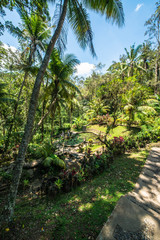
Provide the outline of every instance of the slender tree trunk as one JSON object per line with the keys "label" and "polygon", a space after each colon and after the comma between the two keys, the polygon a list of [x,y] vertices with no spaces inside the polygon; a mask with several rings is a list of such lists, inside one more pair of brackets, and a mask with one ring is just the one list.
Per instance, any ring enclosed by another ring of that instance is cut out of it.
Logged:
{"label": "slender tree trunk", "polygon": [[59,21],[58,25],[52,38],[49,44],[44,58],[41,66],[37,75],[32,93],[28,114],[27,121],[23,138],[19,148],[19,152],[15,163],[15,167],[13,171],[12,180],[8,197],[8,200],[3,213],[3,219],[2,221],[6,220],[7,221],[11,220],[12,216],[13,216],[18,187],[22,172],[25,159],[25,155],[32,132],[35,116],[39,93],[42,80],[48,64],[52,51],[59,36],[64,22],[67,10],[67,6],[68,0],[64,0],[62,12]]}
{"label": "slender tree trunk", "polygon": [[47,112],[44,114],[34,129],[32,135],[32,139],[38,129],[41,125],[45,119],[49,114],[51,111],[51,110],[56,102],[57,98],[54,98],[54,99],[50,105]]}
{"label": "slender tree trunk", "polygon": [[[43,142],[44,136],[44,124],[42,121],[41,134],[41,138]],[[42,112],[42,118],[44,115],[46,103],[46,100],[43,101]]]}
{"label": "slender tree trunk", "polygon": [[59,126],[60,130],[62,127],[62,123],[61,114],[61,110],[60,105],[58,105],[58,109],[59,117]]}
{"label": "slender tree trunk", "polygon": [[72,119],[73,107],[71,103],[70,114],[70,125],[72,129]]}
{"label": "slender tree trunk", "polygon": [[5,130],[5,126],[3,124],[3,137],[5,137],[5,132],[6,134]]}
{"label": "slender tree trunk", "polygon": [[51,111],[55,104],[57,100],[58,90],[59,81],[57,78],[55,81],[55,87],[52,99],[52,101],[49,107],[47,112],[45,113],[47,114],[44,114],[38,123],[35,127],[32,134],[32,138],[30,139],[32,139],[38,129],[43,123],[45,119]]}
{"label": "slender tree trunk", "polygon": [[[42,109],[42,117],[43,117],[45,113],[46,101],[47,103],[46,99],[44,99]],[[41,138],[43,142],[44,136],[44,122],[42,122],[41,133]],[[47,77],[46,88],[47,90],[48,84],[48,79]],[[44,86],[44,80],[43,82],[43,88]]]}
{"label": "slender tree trunk", "polygon": [[51,144],[53,143],[53,139],[54,125],[54,115],[55,115],[54,113],[51,117]]}
{"label": "slender tree trunk", "polygon": [[131,67],[131,77],[133,77],[134,71],[134,67],[132,62]]}
{"label": "slender tree trunk", "polygon": [[15,121],[17,110],[19,103],[19,102],[23,88],[25,83],[28,76],[28,72],[25,72],[24,78],[22,83],[21,86],[18,96],[17,100],[15,104],[13,116],[13,118],[10,124],[10,127],[7,134],[7,138],[5,142],[4,154],[6,152],[8,148],[11,135],[13,126]]}
{"label": "slender tree trunk", "polygon": [[[4,153],[6,152],[8,148],[11,135],[13,126],[15,121],[17,110],[19,103],[23,88],[28,77],[28,71],[25,71],[24,78],[22,83],[20,89],[17,100],[15,104],[13,116],[13,118],[10,124],[10,127],[8,131],[7,138],[5,142],[5,146]],[[34,53],[36,49],[36,45],[34,44],[33,48],[32,48],[30,53],[29,56],[28,63],[30,67],[32,64],[32,60]]]}
{"label": "slender tree trunk", "polygon": [[156,52],[155,68],[155,81],[154,92],[157,93],[157,88],[158,74],[158,57]]}

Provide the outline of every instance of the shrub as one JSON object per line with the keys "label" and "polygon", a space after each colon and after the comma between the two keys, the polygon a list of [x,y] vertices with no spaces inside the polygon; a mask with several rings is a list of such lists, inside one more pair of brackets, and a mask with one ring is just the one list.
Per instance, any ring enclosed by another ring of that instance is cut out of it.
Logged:
{"label": "shrub", "polygon": [[30,157],[38,159],[39,158],[45,157],[45,158],[51,154],[55,151],[56,147],[55,145],[51,145],[50,141],[47,139],[45,139],[42,144],[30,143],[28,146],[28,153],[30,156]]}
{"label": "shrub", "polygon": [[28,153],[30,156],[30,157],[38,159],[39,158],[46,156],[46,154],[44,150],[41,145],[33,143],[30,143],[28,146]]}
{"label": "shrub", "polygon": [[160,126],[156,126],[156,123],[154,127],[150,126],[148,127],[145,125],[143,125],[141,130],[136,136],[132,136],[132,135],[125,138],[125,148],[128,149],[134,148],[143,147],[148,143],[158,141],[160,140]]}
{"label": "shrub", "polygon": [[119,154],[120,154],[124,153],[125,149],[125,142],[124,138],[120,136],[121,137],[115,137],[111,140],[108,141],[108,150],[112,152],[114,155]]}
{"label": "shrub", "polygon": [[92,119],[92,123],[103,124],[112,125],[113,120],[112,119],[110,115],[108,114],[104,115],[101,116],[99,114],[97,117]]}
{"label": "shrub", "polygon": [[93,145],[93,139],[89,139],[88,142],[89,146],[92,147]]}
{"label": "shrub", "polygon": [[82,127],[87,124],[87,121],[80,118],[76,118],[74,121],[73,126],[73,128],[78,130],[82,130]]}
{"label": "shrub", "polygon": [[57,166],[61,168],[65,168],[65,162],[56,155],[54,154],[50,155],[52,156],[46,158],[43,162],[43,165],[46,167],[51,167],[49,166],[53,165]]}

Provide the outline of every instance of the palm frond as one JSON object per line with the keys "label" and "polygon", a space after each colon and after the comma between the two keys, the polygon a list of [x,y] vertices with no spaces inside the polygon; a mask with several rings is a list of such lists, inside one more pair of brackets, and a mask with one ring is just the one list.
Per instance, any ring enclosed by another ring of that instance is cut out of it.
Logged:
{"label": "palm frond", "polygon": [[15,27],[11,21],[6,21],[5,24],[5,26],[9,32],[11,34],[15,37],[19,36],[17,37],[22,38],[22,31],[19,27]]}
{"label": "palm frond", "polygon": [[[63,26],[61,30],[61,32],[56,42],[56,47],[63,56],[64,51],[66,50],[67,38],[68,29],[67,25],[67,21],[65,19]],[[62,9],[62,3],[60,0],[60,2],[56,4],[55,12],[53,18],[55,27],[56,26],[57,26],[61,15]]]}
{"label": "palm frond", "polygon": [[103,0],[83,0],[83,2],[87,8],[89,8],[106,16],[106,19],[108,19],[115,23],[120,27],[124,25],[124,13],[122,3],[120,0],[107,0],[109,1]]}
{"label": "palm frond", "polygon": [[89,19],[89,17],[86,10],[81,3],[80,3],[76,0],[77,1],[71,0],[69,0],[69,6],[67,14],[68,19],[71,26],[75,35],[76,35],[77,40],[80,45],[82,49],[84,49],[88,46],[91,52],[93,57],[96,57],[96,55],[93,44],[93,33],[91,27],[91,23]]}
{"label": "palm frond", "polygon": [[79,89],[76,85],[69,81],[65,80],[63,80],[63,83],[68,87],[72,89],[81,95],[81,93]]}
{"label": "palm frond", "polygon": [[154,108],[150,106],[140,106],[139,108],[138,106],[138,111],[139,111],[146,115],[152,114],[155,115],[157,114],[156,110]]}

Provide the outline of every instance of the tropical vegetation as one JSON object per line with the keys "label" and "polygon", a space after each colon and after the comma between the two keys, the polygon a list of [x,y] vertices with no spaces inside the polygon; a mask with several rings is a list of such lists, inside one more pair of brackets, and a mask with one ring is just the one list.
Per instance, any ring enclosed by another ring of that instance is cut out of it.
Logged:
{"label": "tropical vegetation", "polygon": [[[35,231],[34,239],[46,239],[54,237],[54,239],[95,239],[107,217],[102,214],[104,208],[109,216],[119,198],[123,195],[132,190],[145,161],[147,154],[145,148],[147,144],[160,141],[160,42],[159,38],[160,2],[156,2],[156,12],[145,22],[147,40],[138,46],[134,43],[129,49],[125,48],[117,62],[113,61],[110,67],[103,74],[99,70],[105,66],[101,63],[97,65],[90,76],[85,78],[75,76],[76,68],[80,62],[74,54],[65,54],[67,39],[67,24],[73,31],[82,50],[88,47],[94,58],[96,54],[93,42],[93,34],[89,17],[88,10],[94,11],[104,16],[120,27],[124,24],[124,17],[123,6],[120,0],[98,1],[93,0],[87,1],[70,0],[52,1],[54,12],[53,22],[51,18],[47,1],[32,0],[16,1],[0,1],[0,14],[4,17],[6,9],[17,11],[20,17],[20,24],[16,26],[11,22],[0,23],[0,35],[6,30],[18,39],[19,47],[16,51],[0,42],[0,177],[1,186],[0,190],[3,194],[0,198],[1,222],[1,239],[28,239],[30,231]],[[89,224],[88,228],[84,230],[84,224]],[[33,211],[29,210],[30,203]],[[63,235],[66,230],[66,238]],[[27,227],[25,221],[29,222]]]}

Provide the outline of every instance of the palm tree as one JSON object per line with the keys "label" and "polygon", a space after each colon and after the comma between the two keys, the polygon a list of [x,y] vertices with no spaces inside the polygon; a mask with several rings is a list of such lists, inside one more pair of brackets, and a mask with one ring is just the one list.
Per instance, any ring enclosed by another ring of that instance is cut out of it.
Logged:
{"label": "palm tree", "polygon": [[130,47],[130,51],[128,51],[125,47],[125,50],[127,58],[126,64],[128,67],[128,77],[131,76],[131,78],[134,74],[134,68],[138,68],[142,69],[142,68],[139,64],[139,55],[138,55],[142,46],[140,45],[138,45],[135,49],[135,44],[134,44]]}
{"label": "palm tree", "polygon": [[130,78],[130,87],[128,84],[127,88],[129,89],[126,89],[124,97],[124,110],[126,114],[129,118],[128,121],[129,127],[130,127],[134,119],[135,113],[138,111],[142,111],[146,112],[145,111],[150,108],[147,106],[146,108],[146,103],[144,107],[143,105],[144,103],[149,96],[150,96],[151,92],[149,88],[145,86],[142,85],[133,79],[134,80],[132,82]]}
{"label": "palm tree", "polygon": [[155,93],[159,90],[160,74],[160,63],[159,65],[160,57],[160,1],[158,1],[154,4],[156,5],[156,10],[146,22],[145,25],[147,28],[147,32],[146,30],[145,35],[148,35],[150,40],[153,39],[154,39],[155,51],[155,85]]}
{"label": "palm tree", "polygon": [[63,60],[61,60],[59,52],[55,48],[52,53],[50,62],[48,68],[48,75],[52,77],[51,79],[52,81],[47,90],[48,93],[51,97],[51,102],[48,108],[48,110],[41,119],[33,131],[32,137],[36,132],[36,131],[40,126],[43,122],[44,120],[53,109],[56,110],[55,105],[57,105],[58,99],[58,95],[60,95],[62,99],[63,98],[69,98],[69,94],[68,90],[71,89],[79,93],[80,93],[79,89],[70,81],[69,82],[69,77],[73,74],[75,67],[79,62],[77,58],[72,54],[69,54],[65,55]]}
{"label": "palm tree", "polygon": [[[9,220],[13,216],[16,197],[20,179],[25,159],[25,155],[32,132],[35,116],[38,99],[41,83],[49,61],[53,49],[57,40],[60,35],[65,19],[67,19],[71,26],[77,38],[77,41],[84,50],[88,45],[90,49],[93,56],[95,56],[95,53],[92,40],[93,38],[90,21],[86,10],[88,8],[102,14],[106,16],[106,18],[111,20],[120,26],[122,26],[124,22],[124,16],[122,4],[120,0],[110,0],[106,1],[102,0],[97,1],[93,0],[86,0],[82,1],[74,0],[63,0],[61,9],[58,23],[56,28],[51,39],[47,49],[41,66],[37,75],[31,97],[27,120],[26,124],[23,138],[19,148],[19,152],[16,160],[12,182],[10,189],[7,203],[4,211],[5,219]],[[54,0],[53,3],[59,3],[59,1]]]}
{"label": "palm tree", "polygon": [[10,123],[10,127],[8,131],[7,137],[5,143],[5,147],[4,152],[6,152],[8,148],[9,144],[10,137],[12,132],[13,125],[15,121],[18,106],[22,92],[24,86],[29,74],[30,73],[32,64],[36,61],[35,60],[36,55],[40,61],[42,61],[41,52],[45,51],[46,40],[50,35],[50,29],[47,24],[46,22],[42,21],[42,19],[40,15],[32,12],[29,14],[23,9],[20,8],[18,11],[21,19],[22,21],[21,27],[15,27],[12,23],[8,22],[7,21],[6,26],[11,33],[13,35],[17,37],[23,49],[21,60],[25,60],[17,67],[24,70],[24,76],[18,95],[17,100],[14,107],[13,117]]}
{"label": "palm tree", "polygon": [[120,77],[123,81],[124,79],[124,78],[126,74],[125,75],[127,67],[126,64],[126,62],[113,62],[112,64],[108,69],[109,73],[110,71],[112,75],[113,73],[115,77]]}

